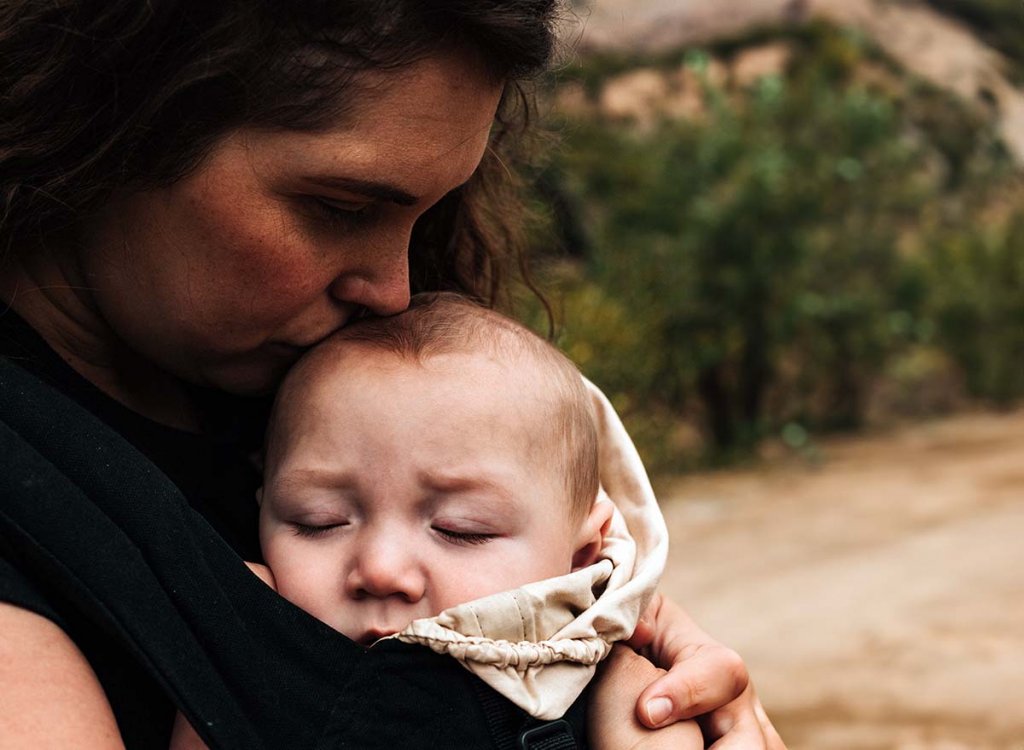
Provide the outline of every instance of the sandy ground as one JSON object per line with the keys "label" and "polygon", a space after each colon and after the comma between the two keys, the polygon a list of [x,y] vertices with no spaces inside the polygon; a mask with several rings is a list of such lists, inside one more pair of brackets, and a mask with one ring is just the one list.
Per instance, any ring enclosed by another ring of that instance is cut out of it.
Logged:
{"label": "sandy ground", "polygon": [[827,442],[822,446],[824,462],[816,468],[790,457],[753,469],[697,475],[662,484],[660,494],[674,543],[664,589],[685,605],[706,628],[744,654],[761,695],[790,749],[1024,750],[1024,410],[1009,414],[962,416],[896,430],[884,435]]}

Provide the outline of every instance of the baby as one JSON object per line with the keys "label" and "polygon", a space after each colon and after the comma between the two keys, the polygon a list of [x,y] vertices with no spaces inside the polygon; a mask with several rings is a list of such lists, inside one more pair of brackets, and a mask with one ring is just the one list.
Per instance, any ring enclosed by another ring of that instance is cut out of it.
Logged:
{"label": "baby", "polygon": [[278,396],[270,425],[260,520],[260,542],[276,588],[286,598],[364,646],[458,604],[585,567],[596,561],[611,514],[610,503],[595,503],[599,486],[597,433],[590,395],[575,367],[552,346],[514,322],[454,296],[418,298],[410,311],[392,318],[363,321],[345,329],[307,355],[290,373]]}
{"label": "baby", "polygon": [[[577,697],[614,640],[628,637],[663,565],[666,544],[663,523],[636,455],[603,397],[597,401],[572,363],[554,347],[519,324],[454,294],[415,296],[409,310],[395,317],[356,321],[311,351],[290,371],[277,396],[268,431],[264,485],[260,492],[260,541],[267,566],[249,565],[284,597],[357,642],[367,646],[392,636],[450,654],[534,716],[554,719]],[[610,479],[632,504],[630,528],[600,487]],[[204,745],[180,716],[171,747],[181,750]],[[598,476],[605,461],[619,469],[608,478]],[[644,537],[639,551],[630,534],[636,526]]]}

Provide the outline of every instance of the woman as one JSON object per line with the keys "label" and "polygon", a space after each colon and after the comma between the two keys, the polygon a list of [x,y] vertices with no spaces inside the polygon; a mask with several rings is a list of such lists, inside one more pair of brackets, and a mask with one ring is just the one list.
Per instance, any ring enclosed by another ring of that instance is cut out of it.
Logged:
{"label": "woman", "polygon": [[[17,746],[150,747],[165,744],[177,704],[212,745],[305,746],[324,742],[413,746],[427,735],[469,747],[471,734],[450,734],[435,712],[420,719],[421,737],[383,736],[416,713],[421,692],[442,692],[460,718],[473,714],[474,696],[444,665],[404,651],[370,658],[253,583],[238,558],[257,559],[253,493],[259,478],[247,455],[258,445],[262,400],[301,353],[357,315],[389,315],[405,308],[411,290],[453,288],[495,303],[515,219],[501,189],[501,154],[516,110],[518,83],[549,60],[557,4],[552,0],[518,0],[185,3],[121,0],[6,1],[1,24],[0,180],[3,189],[2,340],[4,516],[0,517],[0,650],[0,732]],[[659,680],[623,655],[601,683],[593,723],[622,727],[620,692],[649,727],[714,710],[702,721],[709,737],[741,747],[780,747],[734,656],[705,637],[671,603],[659,602],[638,642],[673,672]],[[649,685],[637,701],[636,668]]]}

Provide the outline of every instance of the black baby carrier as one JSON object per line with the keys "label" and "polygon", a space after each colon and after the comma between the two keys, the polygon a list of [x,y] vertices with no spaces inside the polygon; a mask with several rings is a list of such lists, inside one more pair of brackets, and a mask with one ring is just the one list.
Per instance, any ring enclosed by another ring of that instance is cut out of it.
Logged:
{"label": "black baby carrier", "polygon": [[[139,716],[151,706],[179,707],[211,748],[360,748],[481,748],[551,750],[584,746],[582,698],[561,721],[537,722],[451,660],[420,647],[389,641],[366,650],[280,598],[248,571],[243,562],[199,514],[192,510],[171,482],[129,444],[86,411],[13,363],[0,357],[0,598],[53,619],[69,634],[90,660],[107,693],[129,748],[151,746],[147,737],[128,728],[169,721],[169,716]],[[145,691],[155,692],[155,701],[145,700]]]}

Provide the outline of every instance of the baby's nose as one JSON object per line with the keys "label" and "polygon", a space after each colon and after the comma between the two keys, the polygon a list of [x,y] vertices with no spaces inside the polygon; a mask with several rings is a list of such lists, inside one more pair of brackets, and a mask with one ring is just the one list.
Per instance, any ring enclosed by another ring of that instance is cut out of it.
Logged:
{"label": "baby's nose", "polygon": [[346,592],[354,599],[398,597],[410,603],[418,602],[425,594],[425,578],[421,566],[412,551],[396,539],[387,542],[371,541],[361,546],[358,556],[351,568],[346,581]]}

